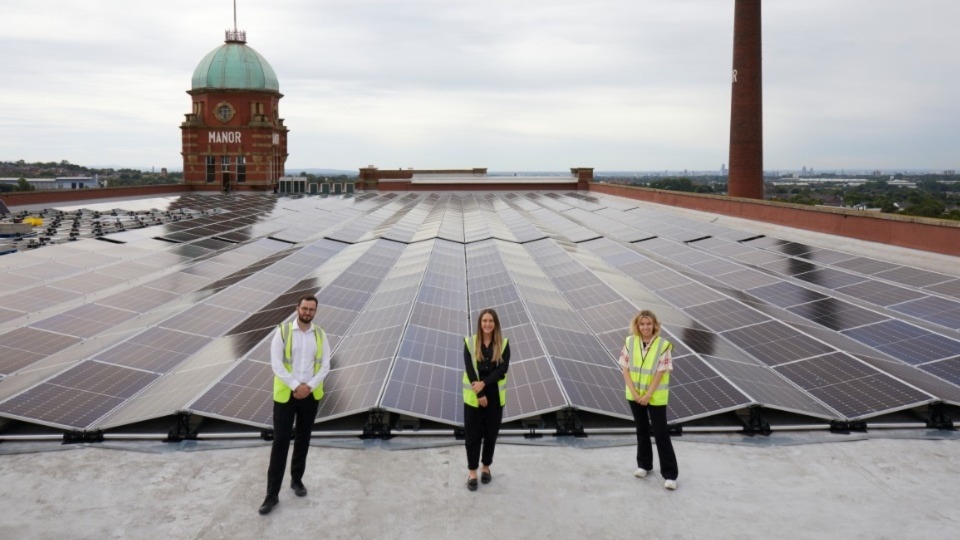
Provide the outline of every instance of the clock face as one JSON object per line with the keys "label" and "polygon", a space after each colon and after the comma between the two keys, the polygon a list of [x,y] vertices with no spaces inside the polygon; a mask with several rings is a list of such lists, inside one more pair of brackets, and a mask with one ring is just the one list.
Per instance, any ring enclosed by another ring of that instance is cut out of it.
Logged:
{"label": "clock face", "polygon": [[229,121],[235,116],[235,110],[230,104],[225,102],[222,102],[216,106],[215,115],[223,124]]}

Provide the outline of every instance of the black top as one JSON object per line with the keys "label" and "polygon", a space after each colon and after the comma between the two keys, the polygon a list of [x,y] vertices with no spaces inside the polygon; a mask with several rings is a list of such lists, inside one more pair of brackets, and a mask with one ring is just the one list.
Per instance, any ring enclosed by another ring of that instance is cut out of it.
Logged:
{"label": "black top", "polygon": [[477,396],[485,396],[490,400],[495,400],[499,403],[498,381],[506,376],[508,369],[510,357],[509,341],[503,351],[501,361],[498,365],[492,362],[492,346],[484,346],[481,340],[480,353],[477,359],[477,367],[479,374],[474,372],[472,355],[468,346],[464,343],[464,354],[465,370],[471,383],[481,379],[485,385],[484,390]]}

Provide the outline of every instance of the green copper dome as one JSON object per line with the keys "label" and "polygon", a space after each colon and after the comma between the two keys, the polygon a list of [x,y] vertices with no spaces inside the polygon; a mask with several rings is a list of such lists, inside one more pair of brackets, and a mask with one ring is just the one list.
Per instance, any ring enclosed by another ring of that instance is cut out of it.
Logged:
{"label": "green copper dome", "polygon": [[246,45],[244,41],[228,39],[226,43],[213,50],[202,59],[192,75],[192,90],[211,88],[216,89],[267,90],[279,92],[279,84],[274,71],[267,61],[252,48]]}

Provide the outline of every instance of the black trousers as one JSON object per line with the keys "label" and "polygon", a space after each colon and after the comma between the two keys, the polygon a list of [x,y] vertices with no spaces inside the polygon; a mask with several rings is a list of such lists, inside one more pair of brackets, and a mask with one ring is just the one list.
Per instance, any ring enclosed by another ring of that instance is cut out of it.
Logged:
{"label": "black trousers", "polygon": [[292,481],[302,481],[305,469],[312,429],[318,409],[319,402],[312,393],[305,398],[299,400],[291,397],[287,403],[274,402],[273,415],[274,436],[268,472],[267,495],[278,496],[281,487],[292,433],[294,438],[294,446],[290,469]]}
{"label": "black trousers", "polygon": [[650,432],[651,423],[659,459],[661,474],[665,480],[676,480],[678,476],[678,466],[676,457],[668,431],[666,413],[667,406],[643,406],[631,400],[629,402],[635,422],[638,442],[637,457],[638,467],[648,471],[653,470],[653,459]]}
{"label": "black trousers", "polygon": [[464,404],[465,442],[469,470],[477,470],[481,461],[486,467],[492,465],[496,441],[502,421],[503,410],[498,398],[488,400],[488,407],[474,407]]}

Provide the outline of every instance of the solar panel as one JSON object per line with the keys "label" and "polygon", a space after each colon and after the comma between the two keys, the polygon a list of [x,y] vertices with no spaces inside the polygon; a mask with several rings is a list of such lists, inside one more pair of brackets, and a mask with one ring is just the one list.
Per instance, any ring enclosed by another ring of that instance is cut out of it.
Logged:
{"label": "solar panel", "polygon": [[[520,419],[570,407],[630,421],[616,362],[629,321],[639,308],[654,308],[675,346],[670,421],[682,421],[754,405],[820,418],[867,417],[937,399],[955,400],[960,316],[960,278],[883,261],[711,224],[649,203],[583,193],[407,193],[314,198],[187,196],[169,198],[181,221],[109,235],[120,243],[86,240],[13,255],[1,261],[0,405],[21,407],[15,413],[0,408],[0,416],[59,427],[77,424],[114,427],[189,410],[201,415],[257,426],[270,426],[269,340],[278,322],[289,319],[300,294],[319,293],[318,319],[334,346],[334,365],[318,419],[324,421],[380,408],[456,425],[461,419],[462,336],[470,332],[481,307],[496,307],[513,352],[507,419]],[[866,376],[869,391],[893,395],[887,405],[856,396],[858,377],[806,392],[771,368],[784,369],[851,353],[880,370]],[[100,382],[76,375],[80,365],[153,376],[134,396],[121,398],[78,387]],[[91,410],[60,410],[46,418],[31,418],[33,394],[48,395],[49,378],[73,377],[68,395]],[[104,227],[133,217],[121,209]],[[37,332],[25,347],[18,341],[24,332]],[[922,393],[920,401],[898,383]]]}
{"label": "solar panel", "polygon": [[[760,265],[762,268],[788,276],[796,276],[821,269],[822,267],[803,260],[788,257],[784,258],[764,253],[763,254],[757,253],[754,257],[750,257],[750,260],[744,260],[748,257],[739,257],[738,260]],[[763,262],[764,257],[767,261]]]}
{"label": "solar panel", "polygon": [[837,291],[852,297],[881,306],[888,306],[924,297],[925,295],[918,291],[892,285],[874,280],[868,280],[861,283],[843,287],[837,289]]}
{"label": "solar panel", "polygon": [[612,363],[605,366],[554,357],[552,361],[571,405],[580,409],[608,414],[628,419],[632,418],[627,401],[624,396],[622,371]]}
{"label": "solar panel", "polygon": [[93,304],[86,304],[54,316],[44,319],[32,324],[31,327],[39,329],[81,338],[87,338],[92,337],[123,322],[132,318],[135,314],[129,311]]}
{"label": "solar panel", "polygon": [[[507,389],[508,393],[507,404],[504,411],[504,420],[507,421],[558,410],[565,407],[567,403],[559,383],[551,368],[551,364],[544,357],[526,358],[515,352],[515,358],[520,357],[519,361],[511,360],[508,376]],[[510,347],[513,349],[513,340]]]}
{"label": "solar panel", "polygon": [[916,287],[926,287],[952,280],[955,277],[911,267],[898,267],[896,268],[876,273],[874,277]]}
{"label": "solar panel", "polygon": [[84,269],[82,267],[56,262],[47,262],[43,264],[33,265],[22,269],[16,268],[9,271],[8,273],[14,276],[21,275],[44,281],[48,281],[67,277],[81,273]]}
{"label": "solar panel", "polygon": [[30,419],[42,423],[81,429],[86,427],[155,380],[158,375],[136,370],[92,362],[82,362],[73,368],[3,403],[0,407],[0,411],[10,415]]}
{"label": "solar panel", "polygon": [[0,325],[19,318],[24,316],[27,312],[12,310],[10,309],[0,308]]}
{"label": "solar panel", "polygon": [[122,403],[124,399],[102,395],[79,389],[67,388],[45,383],[31,388],[29,392],[24,393],[0,405],[0,413],[9,417],[21,419],[48,426],[70,429],[83,429]]}
{"label": "solar panel", "polygon": [[833,330],[844,330],[875,323],[889,318],[878,313],[861,308],[834,298],[824,298],[824,299],[788,308],[788,310],[814,322],[822,325]]}
{"label": "solar panel", "polygon": [[180,297],[174,292],[161,291],[156,289],[144,288],[139,288],[135,290],[124,290],[98,300],[97,303],[102,305],[130,311],[141,314],[149,312]]}
{"label": "solar panel", "polygon": [[229,293],[219,294],[212,297],[205,302],[207,305],[242,311],[252,311],[268,303],[275,296],[267,292],[241,287],[230,288]]}
{"label": "solar panel", "polygon": [[[462,370],[463,362],[461,353],[463,348],[463,332],[453,333],[417,326],[411,325],[407,327],[398,354],[399,358],[415,359],[434,365],[445,366],[453,369]],[[459,328],[464,329],[462,321]]]}
{"label": "solar panel", "polygon": [[866,281],[865,277],[836,270],[829,268],[824,268],[819,270],[793,275],[799,279],[805,281],[824,287],[834,289],[859,283]]}
{"label": "solar panel", "polygon": [[[763,252],[747,244],[731,242],[726,242],[717,238],[711,238],[692,244],[696,249],[705,251],[714,254],[732,258],[737,261],[742,257],[746,257],[757,263],[772,261],[782,259],[777,255]],[[740,265],[736,265],[738,269],[742,267]],[[751,258],[752,257],[759,257],[759,259]],[[732,262],[728,264],[736,264]]]}
{"label": "solar panel", "polygon": [[960,357],[930,363],[920,367],[920,370],[900,362],[886,360],[866,355],[856,354],[857,358],[884,372],[940,399],[960,405]]}
{"label": "solar panel", "polygon": [[755,363],[753,359],[734,346],[720,335],[709,331],[685,327],[670,326],[669,333],[676,337],[677,341],[688,347],[691,351],[703,355],[709,355]]}
{"label": "solar panel", "polygon": [[724,296],[705,286],[698,283],[691,283],[663,289],[658,291],[659,295],[674,305],[683,308],[712,302],[722,300]]}
{"label": "solar panel", "polygon": [[879,272],[897,269],[899,267],[895,264],[864,257],[855,257],[849,259],[833,262],[835,266],[863,274],[875,274]]}
{"label": "solar panel", "polygon": [[751,325],[767,321],[767,317],[760,313],[731,299],[725,299],[688,308],[685,311],[706,326],[718,332]]}
{"label": "solar panel", "polygon": [[246,360],[239,363],[211,388],[190,405],[190,410],[210,416],[238,421],[264,427],[272,426],[272,387],[273,373],[270,364]]}
{"label": "solar panel", "polygon": [[[354,414],[366,412],[378,405],[378,400],[393,361],[389,358],[359,363],[353,363],[344,367],[333,369],[325,382],[325,397],[321,401],[317,418],[328,420]],[[335,365],[341,365],[338,361],[336,353],[334,359]]]}
{"label": "solar panel", "polygon": [[222,307],[205,304],[199,304],[161,323],[161,327],[173,330],[178,330],[211,338],[226,334],[228,330],[235,327],[246,318],[246,312],[227,309]]}
{"label": "solar panel", "polygon": [[899,408],[919,405],[931,401],[931,396],[905,384],[885,374],[879,373],[863,364],[843,354],[836,353],[816,358],[780,366],[775,369],[830,406],[846,418],[865,418]]}
{"label": "solar panel", "polygon": [[212,280],[198,276],[192,276],[188,274],[178,272],[161,277],[145,284],[145,286],[153,289],[180,294],[196,291],[209,284]]}
{"label": "solar panel", "polygon": [[951,358],[945,359],[940,361],[932,362],[920,366],[920,369],[933,374],[956,385],[960,386],[960,356],[956,356]]}
{"label": "solar panel", "polygon": [[818,248],[797,256],[804,259],[822,264],[835,264],[855,258],[855,256],[841,251],[835,251],[831,249],[824,249]]}
{"label": "solar panel", "polygon": [[596,334],[600,334],[612,331],[625,332],[629,324],[630,319],[636,311],[633,305],[621,299],[617,301],[580,310],[578,312],[588,328]]}
{"label": "solar panel", "polygon": [[924,290],[960,299],[960,278],[929,286],[924,287]]}
{"label": "solar panel", "polygon": [[671,376],[670,403],[667,409],[667,416],[668,422],[675,422],[683,420],[700,418],[721,412],[731,411],[754,404],[752,400],[744,395],[726,380],[718,376],[710,379],[688,382],[684,382],[682,377],[677,377],[676,383]]}
{"label": "solar panel", "polygon": [[402,357],[396,361],[382,400],[382,405],[385,409],[410,414],[424,418],[458,424],[463,422],[463,400],[460,390],[463,371],[461,355],[459,370],[429,362],[425,362]]}
{"label": "solar panel", "polygon": [[960,301],[951,300],[943,298],[928,296],[901,303],[891,307],[892,310],[919,318],[928,319],[933,316],[948,313],[952,313],[960,311]]}
{"label": "solar panel", "polygon": [[233,267],[227,264],[223,264],[212,259],[209,259],[204,261],[194,264],[183,269],[184,273],[195,275],[211,279],[219,279],[225,277],[233,272]]}
{"label": "solar panel", "polygon": [[3,307],[19,311],[32,312],[42,309],[49,309],[57,305],[81,298],[82,294],[70,291],[63,290],[48,286],[36,286],[22,291],[2,296],[2,303]]}
{"label": "solar panel", "polygon": [[960,352],[960,342],[897,320],[890,320],[866,326],[844,331],[842,333],[896,358],[914,365],[955,356]]}
{"label": "solar panel", "polygon": [[835,418],[835,413],[814,398],[797,387],[775,371],[766,366],[743,363],[705,355],[704,360],[752,399],[765,407],[811,415],[822,418]]}
{"label": "solar panel", "polygon": [[254,313],[226,332],[227,335],[236,334],[257,330],[270,329],[274,328],[294,314],[295,310],[294,306],[290,305],[289,306],[279,307]]}
{"label": "solar panel", "polygon": [[68,348],[80,342],[78,338],[32,328],[17,328],[0,336],[0,374],[9,375],[43,358]]}
{"label": "solar panel", "polygon": [[773,366],[834,351],[832,347],[802,334],[779,322],[771,321],[764,323],[726,332],[722,334],[733,343],[765,364]]}

